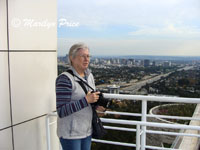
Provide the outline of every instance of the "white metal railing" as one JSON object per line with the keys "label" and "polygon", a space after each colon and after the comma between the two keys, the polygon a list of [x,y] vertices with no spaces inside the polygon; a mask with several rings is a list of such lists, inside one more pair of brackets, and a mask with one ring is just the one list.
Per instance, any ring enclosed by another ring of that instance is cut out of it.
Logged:
{"label": "white metal railing", "polygon": [[[152,96],[134,95],[114,94],[103,94],[105,98],[113,99],[130,100],[141,100],[142,102],[142,113],[140,114],[136,113],[120,112],[115,112],[107,111],[104,113],[109,114],[115,114],[129,116],[139,116],[141,117],[141,121],[133,121],[129,120],[115,119],[101,118],[102,122],[107,123],[130,125],[135,125],[136,129],[118,127],[110,126],[105,126],[106,129],[113,130],[118,130],[132,132],[136,132],[136,144],[130,143],[126,143],[110,141],[102,140],[92,139],[93,142],[97,142],[109,144],[119,145],[131,147],[136,147],[136,150],[144,150],[147,148],[161,150],[176,150],[172,148],[166,148],[146,145],[146,133],[157,134],[161,134],[179,136],[189,136],[196,137],[200,138],[200,134],[191,134],[185,133],[169,132],[163,131],[147,130],[146,128],[147,126],[152,127],[167,128],[188,130],[186,129],[192,130],[196,130],[200,131],[200,126],[183,125],[179,124],[159,123],[151,122],[147,122],[147,117],[151,117],[168,118],[173,119],[192,120],[196,120],[200,121],[200,118],[185,117],[173,116],[157,115],[153,115],[147,114],[147,101],[171,102],[184,103],[190,103],[199,104],[200,102],[200,98],[186,98],[174,97]],[[50,122],[50,117],[53,116],[57,116],[57,114],[55,113],[51,113],[47,115],[46,120],[47,143],[47,146],[48,150],[51,150],[50,142],[50,125],[56,122]]]}

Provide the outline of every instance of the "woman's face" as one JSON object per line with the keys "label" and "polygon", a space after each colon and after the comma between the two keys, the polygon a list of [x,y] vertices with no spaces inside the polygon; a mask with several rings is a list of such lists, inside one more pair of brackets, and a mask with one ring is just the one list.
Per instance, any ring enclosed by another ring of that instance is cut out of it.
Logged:
{"label": "woman's face", "polygon": [[82,49],[77,52],[75,57],[70,60],[72,60],[72,64],[74,68],[78,71],[85,71],[88,67],[90,60],[89,50],[87,49]]}

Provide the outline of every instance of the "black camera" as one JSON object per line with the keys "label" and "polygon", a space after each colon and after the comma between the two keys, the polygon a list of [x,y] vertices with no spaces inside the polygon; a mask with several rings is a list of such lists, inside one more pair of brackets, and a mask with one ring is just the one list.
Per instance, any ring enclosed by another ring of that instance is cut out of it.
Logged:
{"label": "black camera", "polygon": [[[105,98],[104,98],[102,93],[100,92],[98,101],[92,104],[95,106],[103,106],[105,108],[110,108],[110,107],[112,103],[112,101]],[[93,90],[93,92],[94,92],[94,91]]]}

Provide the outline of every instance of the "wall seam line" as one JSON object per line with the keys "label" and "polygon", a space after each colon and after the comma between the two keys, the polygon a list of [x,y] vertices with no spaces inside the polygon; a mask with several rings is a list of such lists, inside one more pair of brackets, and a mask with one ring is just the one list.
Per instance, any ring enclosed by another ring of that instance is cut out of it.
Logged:
{"label": "wall seam line", "polygon": [[9,41],[10,43],[9,38],[9,18],[8,3],[9,5],[8,0],[6,0],[6,4],[7,18],[7,41],[8,57],[8,74],[9,90],[9,94],[10,108],[10,112],[11,126],[12,142],[13,150],[15,150],[14,139],[14,131],[12,126],[13,124],[12,108],[12,104],[11,93],[11,87],[10,72],[10,61],[9,48],[10,50],[9,43],[10,45]]}

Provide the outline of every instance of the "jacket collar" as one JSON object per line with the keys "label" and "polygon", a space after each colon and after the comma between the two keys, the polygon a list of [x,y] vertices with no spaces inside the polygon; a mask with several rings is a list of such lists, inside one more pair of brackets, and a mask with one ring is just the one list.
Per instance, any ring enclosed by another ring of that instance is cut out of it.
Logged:
{"label": "jacket collar", "polygon": [[[84,73],[85,73],[86,78],[86,79],[82,77],[79,75],[73,66],[72,67],[71,65],[69,69],[73,71],[73,73],[85,81],[86,81],[87,78],[88,79],[89,74],[90,76],[91,70],[87,68]],[[75,79],[79,81],[79,80],[76,76]]]}

